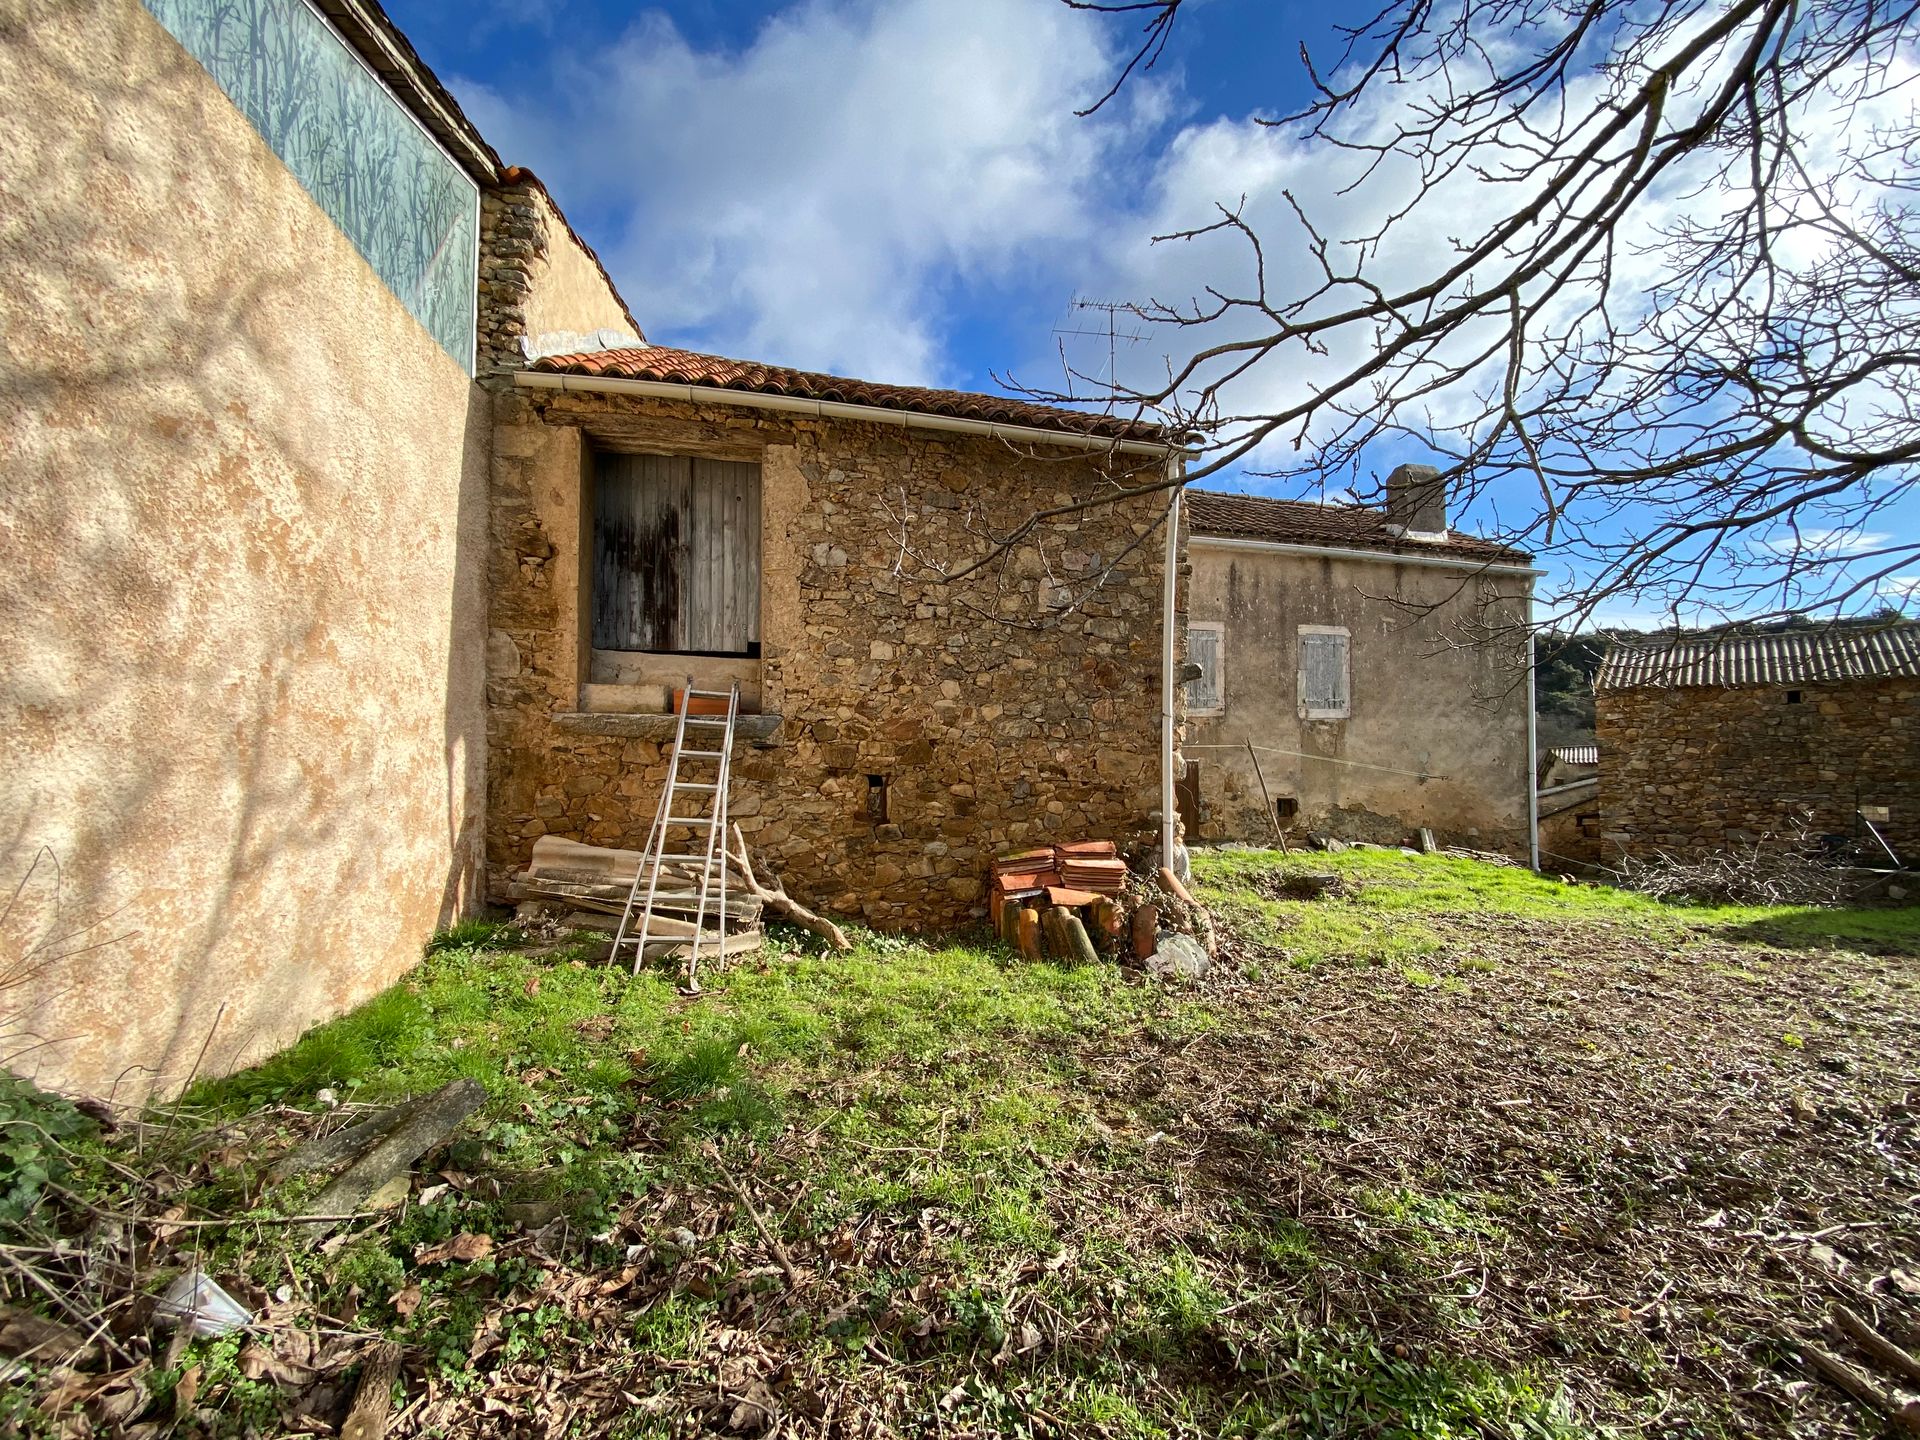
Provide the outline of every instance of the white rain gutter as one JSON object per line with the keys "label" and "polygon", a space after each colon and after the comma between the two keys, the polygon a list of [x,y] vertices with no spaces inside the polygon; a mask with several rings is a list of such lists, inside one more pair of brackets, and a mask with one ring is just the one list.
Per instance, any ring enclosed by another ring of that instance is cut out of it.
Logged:
{"label": "white rain gutter", "polygon": [[[1162,832],[1161,855],[1164,866],[1176,873],[1176,810],[1174,800],[1175,627],[1177,619],[1178,551],[1182,491],[1174,488],[1166,519],[1167,530],[1163,582],[1163,604],[1161,790]],[[1177,480],[1183,471],[1183,460],[1177,454],[1169,454],[1166,460],[1168,481]]]}
{"label": "white rain gutter", "polygon": [[1256,553],[1274,553],[1337,559],[1362,560],[1477,573],[1531,577],[1540,577],[1548,572],[1520,564],[1486,562],[1454,557],[1368,550],[1347,547],[1253,540],[1197,534],[1190,538],[1190,547],[1223,549]]}
{"label": "white rain gutter", "polygon": [[517,387],[589,393],[626,394],[701,404],[739,406],[811,416],[990,437],[1022,443],[1162,457],[1174,448],[1167,443],[1120,439],[912,411],[723,388],[612,377],[570,375],[556,372],[520,370],[514,373]]}

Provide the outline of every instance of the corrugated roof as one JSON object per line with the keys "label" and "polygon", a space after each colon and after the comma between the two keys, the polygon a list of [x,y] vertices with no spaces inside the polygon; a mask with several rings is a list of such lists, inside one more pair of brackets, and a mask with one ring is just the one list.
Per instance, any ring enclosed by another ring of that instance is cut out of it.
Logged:
{"label": "corrugated roof", "polygon": [[1554,747],[1550,749],[1549,754],[1555,761],[1572,766],[1598,766],[1598,744]]}
{"label": "corrugated roof", "polygon": [[1360,505],[1325,505],[1302,501],[1189,489],[1186,494],[1190,530],[1196,535],[1292,544],[1311,544],[1380,552],[1446,556],[1509,564],[1525,564],[1533,558],[1526,552],[1475,536],[1454,533],[1442,542],[1410,540],[1389,530],[1384,511]]}
{"label": "corrugated roof", "polygon": [[1596,689],[1781,686],[1920,676],[1920,621],[1883,626],[1849,625],[1761,634],[1730,633],[1648,641],[1614,641],[1595,680]]}
{"label": "corrugated roof", "polygon": [[1111,438],[1167,443],[1166,430],[1157,424],[1039,404],[1010,397],[861,380],[659,346],[646,346],[540,358],[529,365],[528,370],[647,381],[772,394]]}

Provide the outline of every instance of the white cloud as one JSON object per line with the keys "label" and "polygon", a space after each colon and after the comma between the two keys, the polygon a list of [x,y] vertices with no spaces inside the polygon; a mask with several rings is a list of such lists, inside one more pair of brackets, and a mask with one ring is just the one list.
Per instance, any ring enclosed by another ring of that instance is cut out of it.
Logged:
{"label": "white cloud", "polygon": [[1879,551],[1894,538],[1887,532],[1864,532],[1854,529],[1802,528],[1796,533],[1785,533],[1777,537],[1752,542],[1753,549],[1778,555],[1825,559],[1862,555]]}
{"label": "white cloud", "polygon": [[1103,84],[1112,63],[1103,28],[1047,0],[810,0],[771,19],[740,52],[697,52],[661,13],[645,13],[608,54],[568,57],[544,83],[506,97],[466,83],[476,117],[510,157],[532,164],[567,207],[627,212],[627,229],[599,247],[644,327],[656,338],[889,380],[936,382],[954,377],[944,338],[955,284],[1000,282],[1035,266],[1060,275],[1096,238],[1111,175],[1165,96],[1156,86],[1140,87],[1109,117],[1089,124],[1071,113]]}

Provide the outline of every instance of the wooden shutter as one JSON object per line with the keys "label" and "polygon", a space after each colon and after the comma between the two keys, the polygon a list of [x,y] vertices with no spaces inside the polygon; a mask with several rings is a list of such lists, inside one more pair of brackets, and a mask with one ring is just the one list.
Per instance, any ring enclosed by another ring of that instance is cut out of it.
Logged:
{"label": "wooden shutter", "polygon": [[1186,684],[1186,697],[1189,710],[1195,712],[1217,711],[1223,708],[1222,666],[1222,630],[1220,626],[1209,624],[1190,627],[1187,632],[1187,652],[1189,662],[1200,667],[1202,675]]}
{"label": "wooden shutter", "polygon": [[1348,681],[1348,638],[1345,634],[1322,632],[1303,632],[1300,637],[1302,704],[1309,714],[1345,715],[1349,710]]}
{"label": "wooden shutter", "polygon": [[760,468],[756,464],[669,456],[604,454],[596,455],[593,584],[593,643],[596,649],[737,655],[757,653],[759,638],[760,546]]}

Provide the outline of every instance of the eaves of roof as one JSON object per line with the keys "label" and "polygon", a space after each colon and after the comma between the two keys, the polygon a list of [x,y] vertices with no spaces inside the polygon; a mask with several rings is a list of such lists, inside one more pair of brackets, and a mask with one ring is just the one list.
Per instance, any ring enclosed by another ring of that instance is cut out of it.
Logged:
{"label": "eaves of roof", "polygon": [[1855,682],[1901,677],[1920,677],[1920,621],[1885,625],[1837,624],[1827,628],[1754,634],[1731,631],[1709,635],[1613,642],[1594,681],[1596,691],[1644,688],[1759,687]]}
{"label": "eaves of roof", "polygon": [[681,385],[702,389],[748,392],[1066,433],[1081,436],[1171,445],[1166,429],[1154,423],[1042,404],[1006,396],[862,380],[660,346],[642,346],[538,358],[527,367],[530,372]]}

